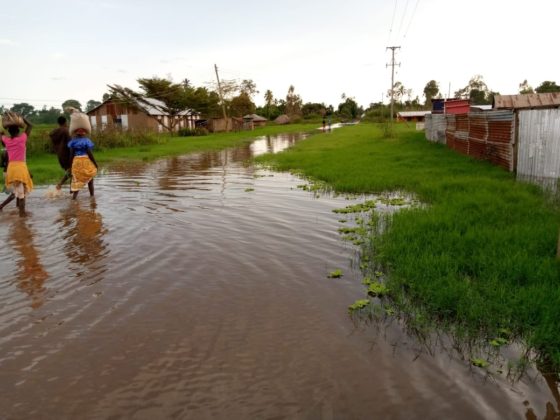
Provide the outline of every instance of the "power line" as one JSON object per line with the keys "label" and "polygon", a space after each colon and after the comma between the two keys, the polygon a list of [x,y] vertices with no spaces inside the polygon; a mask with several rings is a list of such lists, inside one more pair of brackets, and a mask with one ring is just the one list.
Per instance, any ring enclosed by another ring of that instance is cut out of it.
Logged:
{"label": "power line", "polygon": [[407,0],[405,4],[405,5],[402,16],[401,21],[399,26],[398,35],[402,34],[401,33],[402,26],[404,22],[406,15],[408,7],[409,1],[410,0]]}
{"label": "power line", "polygon": [[405,39],[415,15],[420,0],[417,0],[414,8],[410,19],[406,30],[404,34],[403,39]]}
{"label": "power line", "polygon": [[391,24],[389,32],[389,38],[387,42],[388,43],[390,42],[393,28],[394,21],[396,13],[397,8],[398,0],[395,0],[395,4],[393,12]]}

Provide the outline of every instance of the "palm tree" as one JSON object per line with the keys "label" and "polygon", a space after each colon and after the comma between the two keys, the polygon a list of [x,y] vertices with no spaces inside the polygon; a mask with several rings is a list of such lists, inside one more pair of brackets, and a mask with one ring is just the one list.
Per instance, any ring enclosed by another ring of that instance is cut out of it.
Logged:
{"label": "palm tree", "polygon": [[271,91],[272,90],[266,90],[265,94],[264,95],[266,105],[267,115],[267,119],[271,118],[270,117],[270,108],[272,105],[274,101],[273,95]]}

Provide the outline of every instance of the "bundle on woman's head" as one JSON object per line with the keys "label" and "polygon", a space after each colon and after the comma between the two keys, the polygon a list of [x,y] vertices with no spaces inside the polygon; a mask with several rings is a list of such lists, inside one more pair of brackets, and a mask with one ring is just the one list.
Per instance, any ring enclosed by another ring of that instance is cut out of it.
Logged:
{"label": "bundle on woman's head", "polygon": [[[69,131],[72,135],[76,134],[81,135],[88,135],[91,131],[91,124],[88,116],[72,107],[67,107],[66,111],[70,113],[70,122]],[[77,131],[80,130],[80,132]]]}
{"label": "bundle on woman's head", "polygon": [[2,126],[7,129],[11,126],[15,126],[20,128],[24,128],[25,127],[25,123],[22,116],[19,114],[15,112],[11,111],[7,111],[3,114],[2,119]]}

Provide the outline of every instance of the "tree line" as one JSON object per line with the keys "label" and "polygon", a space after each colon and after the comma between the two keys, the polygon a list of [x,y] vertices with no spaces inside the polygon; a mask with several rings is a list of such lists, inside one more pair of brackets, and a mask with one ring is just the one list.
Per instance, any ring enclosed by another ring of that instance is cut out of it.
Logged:
{"label": "tree line", "polygon": [[156,104],[156,108],[170,116],[177,116],[190,108],[201,114],[201,118],[211,118],[222,117],[224,112],[230,117],[239,117],[255,113],[272,120],[283,114],[288,115],[291,121],[321,118],[329,115],[344,120],[353,120],[359,118],[364,111],[353,98],[342,94],[342,100],[336,109],[331,104],[308,102],[304,103],[300,95],[296,93],[294,85],[290,85],[285,97],[276,98],[269,89],[264,92],[264,105],[257,107],[254,101],[255,96],[259,93],[255,83],[250,79],[245,79],[240,82],[233,80],[222,80],[219,87],[213,84],[206,86],[194,86],[188,78],[176,83],[167,78],[154,77],[136,79],[140,88],[136,90],[118,85],[108,85],[108,90],[100,100],[90,99],[84,106],[76,99],[68,99],[61,104],[60,108],[52,106],[38,109],[26,102],[17,103],[10,107],[0,106],[0,112],[11,110],[19,113],[37,124],[54,124],[69,106],[87,113],[109,99],[134,108],[143,105],[155,106],[148,99],[158,99],[161,103]]}
{"label": "tree line", "polygon": [[[296,93],[294,85],[290,85],[285,97],[275,97],[270,89],[264,92],[264,105],[257,107],[252,99],[259,93],[255,83],[250,79],[245,79],[240,82],[233,80],[223,80],[219,88],[215,83],[208,86],[194,86],[187,78],[177,83],[165,78],[154,77],[138,79],[139,91],[116,85],[108,85],[109,90],[105,93],[100,101],[91,98],[84,106],[75,99],[69,99],[63,102],[60,108],[43,106],[40,110],[25,102],[17,103],[10,107],[0,106],[0,113],[9,110],[17,112],[28,118],[35,124],[53,124],[68,106],[87,112],[102,104],[102,102],[111,99],[132,106],[142,105],[146,98],[159,99],[163,104],[161,111],[171,116],[178,115],[188,109],[192,109],[201,114],[201,118],[209,118],[222,117],[225,110],[228,117],[238,117],[256,113],[272,121],[284,113],[293,121],[315,119],[330,116],[345,121],[359,119],[364,113],[372,120],[382,120],[388,117],[388,107],[382,101],[370,104],[365,110],[352,98],[343,93],[337,107],[323,103],[309,102],[304,103],[300,95]],[[414,96],[412,89],[407,88],[398,80],[386,94],[387,99],[393,96],[395,103],[395,111],[430,109],[432,99],[444,97],[436,80],[429,80],[423,90],[423,104],[418,95]],[[490,89],[485,82],[482,75],[474,75],[464,87],[454,92],[456,98],[470,99],[472,104],[477,105],[491,104],[493,97],[499,93]],[[526,79],[518,85],[520,94],[534,93],[560,92],[560,88],[555,81],[544,81],[534,89]]]}
{"label": "tree line", "polygon": [[[426,84],[423,90],[424,101],[422,103],[419,96],[414,96],[412,90],[405,87],[402,82],[398,81],[394,83],[393,88],[388,90],[386,94],[387,99],[393,97],[394,103],[394,112],[406,110],[428,110],[432,108],[432,99],[440,99],[444,97],[438,82],[434,80],[430,80]],[[499,94],[488,87],[484,80],[482,75],[474,75],[464,87],[454,91],[454,98],[469,99],[472,105],[489,105],[493,103],[493,97]],[[544,81],[535,88],[529,85],[526,79],[519,84],[518,94],[543,93],[560,92],[560,88],[555,81]],[[389,106],[380,101],[369,105],[365,110],[365,116],[367,120],[374,121],[383,121],[389,118]]]}

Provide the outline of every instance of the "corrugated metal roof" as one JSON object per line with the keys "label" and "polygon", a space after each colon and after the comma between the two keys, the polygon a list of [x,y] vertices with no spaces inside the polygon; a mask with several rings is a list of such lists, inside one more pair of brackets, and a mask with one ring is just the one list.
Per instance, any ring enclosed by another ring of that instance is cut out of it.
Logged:
{"label": "corrugated metal roof", "polygon": [[529,94],[507,95],[494,95],[493,107],[496,109],[521,109],[544,108],[549,108],[560,107],[560,92],[556,92],[552,93],[539,93]]}
{"label": "corrugated metal roof", "polygon": [[487,111],[492,109],[492,105],[470,105],[470,111]]}
{"label": "corrugated metal roof", "polygon": [[[143,97],[143,102],[136,101],[137,106],[143,111],[152,116],[164,116],[169,114],[164,113],[156,107],[163,107],[166,105],[161,101],[153,98]],[[87,112],[88,115],[92,115],[97,109],[104,105],[116,101],[111,98],[101,103],[101,104]],[[179,115],[183,116],[194,115],[199,115],[201,114],[191,109],[184,110]],[[123,105],[127,105],[124,102]]]}
{"label": "corrugated metal roof", "polygon": [[[165,107],[165,103],[157,99],[152,98],[144,97],[141,102],[138,102],[138,106],[144,110],[147,114],[154,116],[162,116],[169,115],[161,111],[160,107]],[[192,109],[188,109],[178,114],[179,115],[184,116],[196,114]]]}
{"label": "corrugated metal roof", "polygon": [[432,111],[400,111],[402,112],[398,112],[398,116],[403,117],[422,117],[428,115],[426,114],[431,114]]}

